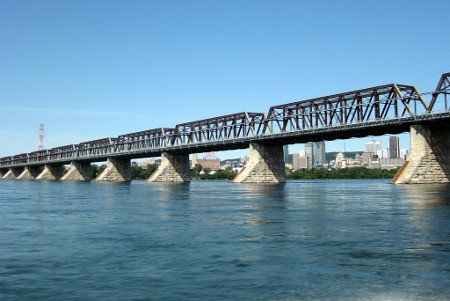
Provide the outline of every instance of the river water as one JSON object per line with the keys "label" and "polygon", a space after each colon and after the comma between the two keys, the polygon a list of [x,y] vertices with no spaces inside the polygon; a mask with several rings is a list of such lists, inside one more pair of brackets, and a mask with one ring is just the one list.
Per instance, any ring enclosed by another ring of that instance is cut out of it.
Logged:
{"label": "river water", "polygon": [[0,300],[446,300],[450,299],[450,185],[423,185],[401,186],[392,185],[386,180],[350,180],[290,181],[284,185],[252,185],[232,184],[226,181],[194,181],[190,184],[159,184],[134,181],[129,184],[53,182],[0,180]]}

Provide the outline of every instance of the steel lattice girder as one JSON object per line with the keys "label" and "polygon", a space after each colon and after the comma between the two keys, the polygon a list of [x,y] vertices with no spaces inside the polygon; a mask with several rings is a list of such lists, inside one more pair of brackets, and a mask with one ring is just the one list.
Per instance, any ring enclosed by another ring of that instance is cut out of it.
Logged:
{"label": "steel lattice girder", "polygon": [[201,120],[179,124],[175,127],[178,140],[176,144],[184,144],[204,142],[217,141],[245,137],[254,137],[261,134],[264,127],[265,114],[261,113],[239,112],[241,113],[232,114]]}
{"label": "steel lattice girder", "polygon": [[28,153],[21,153],[23,154],[19,154],[12,157],[12,160],[13,164],[18,164],[27,163],[28,157]]}
{"label": "steel lattice girder", "polygon": [[445,103],[445,107],[447,110],[447,98],[450,93],[450,73],[446,73],[441,76],[435,91],[433,94],[432,99],[428,107],[428,112],[432,111],[439,97],[443,95]]}
{"label": "steel lattice girder", "polygon": [[419,102],[424,111],[428,107],[414,86],[394,84],[389,84],[365,89],[347,92],[328,96],[289,103],[271,107],[267,116],[268,124],[272,126],[271,133],[277,129],[281,132],[288,130],[299,130],[327,126],[350,124],[360,122],[366,122],[372,120],[382,120],[392,116],[399,117],[411,116],[415,115],[416,110],[416,105],[412,109],[411,102]]}
{"label": "steel lattice girder", "polygon": [[48,160],[49,150],[41,150],[37,151],[29,153],[29,162],[37,162],[45,160]]}
{"label": "steel lattice girder", "polygon": [[125,150],[132,150],[153,147],[161,147],[169,145],[169,139],[170,135],[174,133],[175,129],[173,128],[157,128],[148,130],[131,133],[118,136],[116,144],[117,144],[118,150],[124,151]]}

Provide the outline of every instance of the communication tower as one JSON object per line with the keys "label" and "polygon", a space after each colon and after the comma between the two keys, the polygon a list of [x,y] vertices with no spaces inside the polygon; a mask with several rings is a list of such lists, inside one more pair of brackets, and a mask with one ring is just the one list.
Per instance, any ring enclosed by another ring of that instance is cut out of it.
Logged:
{"label": "communication tower", "polygon": [[43,150],[44,148],[44,142],[45,132],[45,128],[44,124],[40,124],[39,131],[39,150]]}

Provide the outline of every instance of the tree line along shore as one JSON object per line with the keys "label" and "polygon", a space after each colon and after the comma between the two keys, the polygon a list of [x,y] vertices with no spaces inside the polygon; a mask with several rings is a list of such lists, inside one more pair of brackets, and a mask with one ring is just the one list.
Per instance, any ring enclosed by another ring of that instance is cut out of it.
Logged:
{"label": "tree line along shore", "polygon": [[[363,167],[357,167],[355,168],[327,169],[323,168],[303,169],[294,170],[286,169],[286,180],[305,179],[390,179],[394,177],[398,170],[399,169],[371,169]],[[218,170],[214,173],[211,173],[210,169],[204,168],[200,165],[196,165],[191,170],[191,176],[193,180],[230,180],[238,173],[229,169]],[[158,168],[158,164],[148,164],[146,168],[136,165],[132,165],[131,170],[131,176],[133,180],[147,180],[153,172]],[[96,177],[106,168],[105,164],[101,165],[93,165],[93,176]]]}

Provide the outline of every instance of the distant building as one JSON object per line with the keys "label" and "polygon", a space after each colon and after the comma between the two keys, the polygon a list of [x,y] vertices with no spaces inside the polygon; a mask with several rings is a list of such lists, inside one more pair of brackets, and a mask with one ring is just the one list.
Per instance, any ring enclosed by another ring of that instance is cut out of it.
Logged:
{"label": "distant building", "polygon": [[335,164],[335,168],[346,168],[347,166],[347,161],[345,155],[341,152],[336,155]]}
{"label": "distant building", "polygon": [[308,159],[308,166],[315,167],[321,167],[325,165],[326,161],[326,155],[325,144],[324,140],[319,142],[309,142],[305,144],[305,154]]}
{"label": "distant building", "polygon": [[389,138],[389,158],[392,159],[400,158],[399,139],[397,136],[392,136],[390,137]]}
{"label": "distant building", "polygon": [[406,149],[401,149],[400,152],[400,158],[404,160],[406,160],[409,153],[410,152]]}
{"label": "distant building", "polygon": [[381,150],[381,143],[374,140],[371,140],[371,141],[365,144],[365,151],[368,153],[372,153],[376,155],[379,150]]}
{"label": "distant building", "polygon": [[308,166],[311,167],[313,166],[314,158],[314,151],[313,149],[314,147],[312,142],[309,142],[305,144],[305,155],[307,158],[308,162]]}
{"label": "distant building", "polygon": [[380,157],[379,159],[378,155],[372,155],[370,159],[370,162],[368,166],[370,168],[380,168]]}
{"label": "distant building", "polygon": [[315,157],[314,166],[317,167],[321,167],[325,165],[326,161],[326,157],[325,142],[323,141],[318,142],[314,143],[315,147]]}
{"label": "distant building", "polygon": [[[214,153],[210,153],[202,159],[197,159],[196,157],[197,164],[201,165],[203,169],[208,169],[212,171],[216,171],[220,169],[220,159],[216,157]],[[191,160],[194,161],[194,160],[195,159]]]}
{"label": "distant building", "polygon": [[376,154],[379,158],[389,158],[389,149],[387,148],[379,150],[378,150]]}
{"label": "distant building", "polygon": [[197,154],[192,154],[191,167],[191,168],[196,167],[194,166],[198,164],[198,161]]}
{"label": "distant building", "polygon": [[348,168],[353,167],[361,167],[362,165],[362,161],[361,159],[347,158],[346,160],[347,164],[346,164]]}
{"label": "distant building", "polygon": [[309,161],[307,155],[306,157],[305,152],[301,152],[297,154],[294,154],[293,157],[293,168],[294,170],[301,169],[308,169],[312,167],[309,165]]}
{"label": "distant building", "polygon": [[388,159],[380,159],[380,167],[384,169],[392,169],[400,167],[403,165],[403,161],[405,161],[401,158],[392,158]]}
{"label": "distant building", "polygon": [[158,162],[154,159],[147,159],[149,160],[145,160],[137,165],[143,169],[147,169],[148,164],[149,165],[158,164]]}
{"label": "distant building", "polygon": [[371,161],[371,159],[374,154],[371,152],[364,152],[361,157],[362,159],[362,164],[365,166],[369,166]]}
{"label": "distant building", "polygon": [[289,145],[284,145],[283,148],[284,158],[285,164],[292,164],[291,158],[289,154]]}

